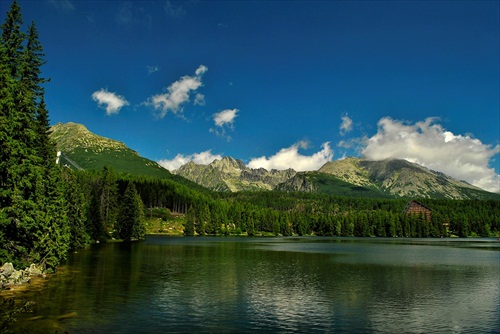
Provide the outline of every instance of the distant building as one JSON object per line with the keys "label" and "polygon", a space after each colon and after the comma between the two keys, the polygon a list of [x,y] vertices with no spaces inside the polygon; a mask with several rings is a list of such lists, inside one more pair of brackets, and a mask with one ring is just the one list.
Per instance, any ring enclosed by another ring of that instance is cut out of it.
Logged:
{"label": "distant building", "polygon": [[408,202],[404,210],[407,215],[417,215],[422,214],[427,221],[431,221],[431,215],[432,211],[430,208],[415,200],[411,200],[413,201]]}

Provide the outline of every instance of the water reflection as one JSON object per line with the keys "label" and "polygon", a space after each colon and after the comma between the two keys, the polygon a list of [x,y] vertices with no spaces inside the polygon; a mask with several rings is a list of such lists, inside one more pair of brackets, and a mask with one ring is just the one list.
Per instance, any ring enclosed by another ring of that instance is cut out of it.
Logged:
{"label": "water reflection", "polygon": [[[110,333],[160,332],[319,332],[465,332],[486,333],[500,331],[500,248],[494,242],[483,248],[475,244],[413,240],[400,241],[376,239],[302,238],[239,239],[235,238],[178,238],[152,237],[145,243],[102,245],[73,255],[61,272],[51,278],[43,288],[27,291],[25,295],[38,301],[34,311],[21,322],[17,330],[42,333],[66,330],[71,333],[105,332]],[[73,316],[60,318],[67,313]]]}

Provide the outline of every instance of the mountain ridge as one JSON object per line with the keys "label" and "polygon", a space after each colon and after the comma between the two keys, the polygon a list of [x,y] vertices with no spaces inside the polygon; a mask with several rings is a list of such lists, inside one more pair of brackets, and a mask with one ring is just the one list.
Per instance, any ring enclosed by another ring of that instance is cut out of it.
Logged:
{"label": "mountain ridge", "polygon": [[332,175],[344,181],[361,186],[378,189],[383,192],[398,197],[426,197],[435,198],[468,199],[487,197],[488,192],[466,182],[455,179],[441,172],[434,171],[415,163],[402,159],[388,159],[377,161],[355,158],[348,158],[348,159],[330,162],[327,163],[317,171]]}
{"label": "mountain ridge", "polygon": [[215,191],[260,191],[264,190],[295,191],[341,195],[359,197],[410,197],[464,199],[500,199],[500,194],[489,193],[464,181],[457,180],[440,172],[430,170],[420,165],[401,159],[390,159],[379,161],[373,161],[352,157],[326,163],[318,171],[298,172],[292,169],[282,170],[268,170],[261,168],[254,169],[247,167],[243,161],[227,156],[206,165],[197,164],[191,161],[171,172],[160,166],[157,162],[144,158],[121,142],[94,134],[81,124],[73,123],[58,123],[51,128],[50,137],[69,160],[73,161],[84,169],[101,169],[105,166],[111,166],[121,172],[139,175],[173,178],[184,180]]}
{"label": "mountain ridge", "polygon": [[240,160],[235,159],[231,157],[224,157],[221,159],[217,159],[207,165],[197,164],[191,161],[171,173],[182,176],[190,180],[213,190],[220,191],[231,191],[233,192],[245,190],[271,190],[277,185],[297,173],[291,169],[280,171],[274,170],[268,171],[264,168],[254,169],[249,168]]}
{"label": "mountain ridge", "polygon": [[127,149],[133,152],[137,155],[140,155],[135,151],[131,150],[122,142],[97,135],[91,132],[82,124],[70,122],[66,123],[58,123],[50,128],[50,138],[55,141],[58,151],[69,152],[79,148],[92,149],[97,152],[101,152],[106,149],[115,150]]}

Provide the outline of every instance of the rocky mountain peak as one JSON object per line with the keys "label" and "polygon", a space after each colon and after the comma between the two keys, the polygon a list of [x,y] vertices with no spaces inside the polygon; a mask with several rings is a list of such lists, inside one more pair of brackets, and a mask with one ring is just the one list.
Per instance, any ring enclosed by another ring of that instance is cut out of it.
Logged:
{"label": "rocky mountain peak", "polygon": [[223,157],[223,158],[219,160],[215,160],[209,165],[213,168],[225,173],[236,175],[238,175],[244,170],[247,168],[244,163],[240,160],[237,160],[231,157]]}
{"label": "rocky mountain peak", "polygon": [[124,143],[97,135],[89,131],[84,125],[70,122],[68,123],[59,123],[50,128],[50,137],[56,142],[58,150],[65,152],[70,152],[77,148],[88,149],[96,152],[100,152],[104,150],[129,150],[137,154],[136,152],[129,149]]}
{"label": "rocky mountain peak", "polygon": [[180,170],[187,171],[188,171],[196,167],[198,165],[195,163],[196,162],[190,161],[185,164],[181,166],[176,170],[178,171],[182,171]]}
{"label": "rocky mountain peak", "polygon": [[336,176],[344,181],[351,183],[358,186],[373,186],[373,183],[369,179],[366,171],[359,166],[360,158],[349,157],[344,159],[335,161],[329,162],[322,166],[318,171],[324,173],[331,174]]}
{"label": "rocky mountain peak", "polygon": [[179,175],[213,190],[237,191],[246,190],[270,190],[280,183],[284,182],[295,175],[297,173],[292,169],[281,171],[273,170],[268,172],[265,168],[254,169],[248,168],[243,161],[227,156],[219,160],[214,160],[210,165],[198,165],[192,162],[185,165],[176,170],[175,174]]}

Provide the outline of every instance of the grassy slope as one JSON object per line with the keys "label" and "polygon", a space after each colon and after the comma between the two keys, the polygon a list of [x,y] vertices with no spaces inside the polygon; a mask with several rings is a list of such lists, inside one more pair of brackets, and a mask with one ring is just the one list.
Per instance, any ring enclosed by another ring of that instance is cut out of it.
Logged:
{"label": "grassy slope", "polygon": [[99,170],[106,166],[110,167],[117,171],[138,176],[147,176],[163,178],[169,178],[173,175],[169,171],[163,168],[156,163],[148,159],[139,156],[130,150],[104,150],[100,152],[95,152],[89,153],[86,149],[80,148],[76,148],[71,152],[65,154],[71,159],[84,169],[88,169]]}
{"label": "grassy slope", "polygon": [[204,192],[209,190],[185,178],[171,173],[166,169],[162,167],[155,162],[146,158],[141,157],[131,150],[103,150],[100,152],[95,152],[82,148],[77,148],[70,152],[65,154],[82,168],[88,170],[101,170],[106,166],[111,168],[116,172],[138,176],[151,177],[161,179],[168,179],[189,187],[189,188]]}
{"label": "grassy slope", "polygon": [[318,193],[343,196],[367,198],[391,198],[394,196],[387,194],[376,188],[364,187],[355,185],[341,180],[333,175],[317,172],[308,172],[305,176],[309,181],[316,185]]}
{"label": "grassy slope", "polygon": [[[372,198],[395,198],[399,196],[389,194],[388,191],[383,191],[377,188],[357,186],[347,182],[343,181],[336,177],[330,174],[317,172],[310,172],[306,174],[307,179],[314,184],[317,188],[316,192],[329,195],[336,195],[353,197]],[[464,196],[466,198],[489,200],[500,200],[500,194],[497,194],[477,189],[463,187],[460,191]],[[435,199],[445,199],[446,197],[442,194],[438,192],[431,192],[426,194]],[[420,197],[415,195],[407,197]]]}

